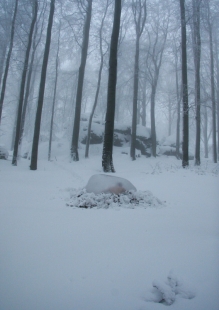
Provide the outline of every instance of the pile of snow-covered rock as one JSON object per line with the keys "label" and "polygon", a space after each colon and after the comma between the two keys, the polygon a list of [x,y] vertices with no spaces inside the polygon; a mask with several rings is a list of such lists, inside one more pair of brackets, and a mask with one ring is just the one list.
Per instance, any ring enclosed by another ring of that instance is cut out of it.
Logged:
{"label": "pile of snow-covered rock", "polygon": [[172,272],[171,271],[165,282],[157,281],[159,280],[154,280],[152,285],[153,287],[151,291],[151,295],[145,298],[146,300],[147,301],[152,302],[161,303],[165,305],[170,305],[174,303],[176,299],[177,295],[182,298],[189,299],[191,299],[195,297],[195,293],[193,289],[192,289],[180,279]]}
{"label": "pile of snow-covered rock", "polygon": [[149,191],[137,191],[133,184],[127,180],[119,177],[101,174],[93,175],[89,180],[85,188],[77,190],[78,189],[70,189],[70,199],[66,206],[81,208],[104,208],[123,207],[127,208],[144,207],[142,208],[151,207],[161,207],[163,203],[158,199]]}

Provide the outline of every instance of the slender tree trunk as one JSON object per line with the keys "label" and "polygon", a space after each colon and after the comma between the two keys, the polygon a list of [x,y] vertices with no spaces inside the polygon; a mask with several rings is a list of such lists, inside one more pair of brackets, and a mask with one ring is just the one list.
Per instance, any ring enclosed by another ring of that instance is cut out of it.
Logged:
{"label": "slender tree trunk", "polygon": [[50,5],[50,10],[48,23],[46,39],[43,62],[42,66],[40,84],[39,89],[38,102],[36,115],[34,133],[31,158],[30,170],[37,170],[38,147],[39,142],[40,128],[41,119],[43,104],[45,88],[46,76],[48,60],[49,56],[51,37],[52,26],[55,7],[55,0],[51,0]]}
{"label": "slender tree trunk", "polygon": [[52,111],[50,126],[50,133],[49,142],[48,157],[48,161],[52,160],[51,159],[51,151],[52,141],[53,131],[54,115],[56,99],[57,86],[58,78],[58,72],[59,60],[59,56],[60,38],[60,33],[61,25],[60,23],[59,27],[58,44],[56,58],[55,75],[54,93],[53,94]]}
{"label": "slender tree trunk", "polygon": [[172,110],[170,98],[168,98],[168,135],[169,137],[172,133],[172,115],[171,111],[172,113],[171,109]]}
{"label": "slender tree trunk", "polygon": [[146,76],[144,76],[143,81],[143,86],[142,93],[143,91],[142,102],[142,116],[141,114],[142,120],[142,125],[146,127],[146,85],[147,81]]}
{"label": "slender tree trunk", "polygon": [[182,43],[181,41],[182,49],[182,77],[183,107],[183,145],[182,164],[183,168],[187,167],[189,164],[189,117],[188,96],[188,92],[187,71],[187,62],[186,31],[185,9],[185,2],[184,0],[180,0],[181,23],[181,37]]}
{"label": "slender tree trunk", "polygon": [[15,27],[16,13],[17,15],[18,0],[15,0],[15,7],[13,16],[12,21],[11,32],[9,48],[6,61],[4,73],[3,79],[1,92],[0,99],[0,124],[1,122],[2,112],[4,100],[5,93],[6,87],[7,78],[8,74],[10,61],[13,45],[14,35]]}
{"label": "slender tree trunk", "polygon": [[104,57],[103,49],[102,44],[102,32],[105,19],[109,4],[108,5],[108,0],[107,0],[106,7],[101,23],[101,25],[99,31],[99,37],[100,51],[100,55],[101,57],[99,70],[97,86],[94,103],[92,109],[89,120],[87,134],[86,146],[85,153],[85,158],[88,158],[89,156],[90,137],[91,133],[91,128],[93,116],[97,105],[100,87],[102,74],[103,65]]}
{"label": "slender tree trunk", "polygon": [[204,142],[204,146],[205,158],[208,158],[208,119],[207,108],[205,104],[204,106],[204,119],[203,132]]}
{"label": "slender tree trunk", "polygon": [[113,159],[112,155],[113,151],[114,122],[115,112],[116,94],[117,72],[117,57],[118,41],[120,28],[121,6],[121,0],[115,0],[114,18],[113,25],[110,48],[109,67],[108,87],[107,100],[107,108],[105,122],[105,130],[103,147],[102,162],[103,172],[115,172],[113,164]]}
{"label": "slender tree trunk", "polygon": [[151,152],[153,157],[156,157],[156,131],[155,114],[155,99],[156,89],[156,85],[152,85],[151,96],[151,112],[150,117],[151,115],[151,135],[152,147]]}
{"label": "slender tree trunk", "polygon": [[140,42],[140,38],[144,29],[146,21],[146,1],[144,0],[139,0],[137,1],[132,1],[132,10],[134,18],[136,35],[135,57],[134,70],[134,76],[133,97],[133,103],[132,124],[131,145],[130,151],[130,155],[132,160],[136,160],[135,151],[136,144],[136,140],[137,122],[139,123],[140,121],[140,114],[138,108],[138,96],[139,74],[139,64]]}
{"label": "slender tree trunk", "polygon": [[89,148],[90,142],[91,128],[93,116],[97,105],[99,92],[100,88],[101,79],[103,64],[103,56],[102,54],[101,59],[99,71],[98,78],[97,88],[96,91],[95,98],[91,113],[89,119],[87,134],[86,146],[85,153],[85,158],[88,158],[89,156]]}
{"label": "slender tree trunk", "polygon": [[176,158],[179,159],[180,159],[180,99],[179,90],[178,75],[178,71],[176,67],[176,86],[177,102],[177,117],[176,134]]}
{"label": "slender tree trunk", "polygon": [[84,77],[86,63],[87,55],[89,40],[89,35],[91,18],[92,8],[92,0],[89,0],[88,3],[87,9],[86,18],[84,26],[83,41],[82,46],[81,57],[81,61],[79,69],[78,81],[77,90],[76,101],[75,110],[75,114],[73,130],[71,148],[71,158],[74,162],[79,160],[78,147],[79,134],[80,126],[81,106],[82,100],[82,96]]}
{"label": "slender tree trunk", "polygon": [[32,43],[33,48],[30,61],[29,68],[27,76],[27,80],[25,89],[25,93],[23,105],[21,121],[20,135],[19,140],[19,147],[21,147],[23,137],[25,122],[26,113],[27,107],[30,91],[31,79],[33,70],[34,56],[35,58],[36,45],[35,40],[36,42],[37,28],[36,26],[35,29],[34,34],[33,45]]}
{"label": "slender tree trunk", "polygon": [[216,131],[216,109],[215,90],[214,71],[214,61],[213,48],[212,29],[211,25],[209,23],[209,36],[210,54],[210,61],[211,79],[211,90],[212,108],[212,139],[213,155],[213,159],[214,163],[217,163],[217,150]]}
{"label": "slender tree trunk", "polygon": [[136,43],[135,56],[134,75],[134,84],[133,99],[133,103],[132,122],[132,126],[131,143],[131,147],[130,151],[131,159],[134,160],[136,159],[135,152],[136,139],[137,123],[137,117],[138,97],[138,92],[139,72],[139,48],[140,38],[137,34]]}
{"label": "slender tree trunk", "polygon": [[200,0],[193,0],[193,48],[194,52],[195,74],[195,92],[196,114],[196,135],[195,156],[195,165],[199,166],[201,162],[200,157],[200,151],[201,129],[201,123],[200,102],[200,70],[201,50],[201,46],[200,25]]}
{"label": "slender tree trunk", "polygon": [[4,67],[4,63],[6,55],[7,49],[7,45],[6,43],[3,47],[2,56],[0,62],[0,84],[1,86],[3,71]]}
{"label": "slender tree trunk", "polygon": [[217,130],[218,136],[217,135],[218,140],[217,138],[218,146],[217,144],[218,150],[217,148],[218,159],[219,161],[219,57],[218,46],[218,42],[217,38],[215,42],[216,50],[216,58],[217,74],[217,93],[216,91],[217,95]]}
{"label": "slender tree trunk", "polygon": [[37,17],[38,6],[38,2],[39,1],[35,0],[33,6],[33,14],[29,33],[27,46],[25,58],[21,82],[19,99],[17,115],[16,131],[13,156],[12,163],[12,165],[17,166],[18,149],[20,136],[21,120],[23,103],[25,87],[27,71],[28,69],[28,65],[30,52],[34,28]]}

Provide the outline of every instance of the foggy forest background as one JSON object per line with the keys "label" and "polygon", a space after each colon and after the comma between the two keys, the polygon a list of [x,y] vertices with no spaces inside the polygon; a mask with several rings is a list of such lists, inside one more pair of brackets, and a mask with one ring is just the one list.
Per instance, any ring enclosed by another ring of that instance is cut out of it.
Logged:
{"label": "foggy forest background", "polygon": [[[46,74],[45,93],[41,101],[42,109],[39,142],[48,142],[48,153],[52,148],[52,142],[67,140],[69,144],[69,156],[71,145],[76,107],[76,98],[78,89],[79,69],[82,60],[86,25],[89,9],[91,17],[80,111],[80,131],[83,127],[82,120],[88,122],[91,112],[94,120],[104,126],[107,104],[110,46],[116,0],[61,0],[57,1],[35,0],[6,0],[0,2],[0,62],[1,102],[0,144],[9,150],[14,150],[16,135],[19,136],[19,150],[30,151],[33,139],[37,107],[39,100],[39,90],[44,62],[49,17],[51,13],[51,3],[55,4]],[[218,0],[141,0],[124,0],[122,3],[117,55],[117,80],[115,114],[115,127],[122,124],[133,131],[134,100],[136,99],[136,124],[150,133],[151,152],[146,156],[155,156],[166,137],[171,137],[175,148],[174,155],[180,159],[182,154],[184,103],[182,80],[182,25],[180,5],[185,4],[186,43],[188,88],[189,146],[189,155],[196,156],[197,139],[200,140],[200,158],[212,158],[215,163],[218,159],[219,133],[219,49],[218,44],[219,22],[219,4]],[[197,69],[200,77],[200,98],[197,97]],[[23,87],[23,98],[21,98],[22,79],[26,73],[25,83]],[[17,124],[20,99],[20,108],[21,124]],[[139,56],[137,68],[136,63],[137,50]],[[137,83],[137,96],[133,95]],[[28,60],[27,55],[28,43],[30,48]],[[200,55],[200,68],[198,69],[198,59]],[[5,75],[7,64],[8,68],[7,79]],[[4,81],[5,83],[5,92],[3,95]],[[200,118],[197,112],[200,107]],[[155,149],[152,147],[155,139]],[[198,159],[195,164],[200,164]]]}

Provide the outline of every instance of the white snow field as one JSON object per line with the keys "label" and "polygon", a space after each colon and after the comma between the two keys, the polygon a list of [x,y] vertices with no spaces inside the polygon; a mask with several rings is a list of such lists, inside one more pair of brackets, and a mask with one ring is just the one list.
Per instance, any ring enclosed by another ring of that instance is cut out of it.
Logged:
{"label": "white snow field", "polygon": [[126,178],[136,187],[137,191],[148,191],[162,203],[158,205],[148,204],[126,208],[126,204],[104,208],[80,208],[68,206],[71,192],[84,188],[92,175],[102,173],[101,163],[102,151],[101,147],[91,146],[91,154],[89,159],[84,159],[84,149],[80,148],[80,161],[70,163],[68,157],[68,148],[60,145],[57,149],[54,142],[54,161],[47,162],[47,145],[41,146],[37,171],[29,171],[29,160],[21,159],[16,167],[12,166],[10,160],[0,160],[0,310],[161,310],[167,308],[181,310],[219,310],[219,165],[203,159],[200,169],[194,166],[192,161],[188,169],[181,168],[181,162],[172,157],[140,158],[132,162],[128,155],[121,154],[121,149],[114,147],[114,164],[116,171],[115,176]]}

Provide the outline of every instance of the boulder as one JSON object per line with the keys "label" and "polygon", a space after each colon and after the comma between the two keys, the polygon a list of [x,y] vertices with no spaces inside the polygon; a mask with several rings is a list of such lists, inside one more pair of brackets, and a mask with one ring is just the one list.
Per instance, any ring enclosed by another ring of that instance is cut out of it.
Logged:
{"label": "boulder", "polygon": [[97,174],[92,176],[91,176],[85,188],[88,193],[100,194],[101,193],[110,193],[118,195],[121,193],[128,191],[136,191],[135,187],[131,182],[124,178],[103,174]]}

